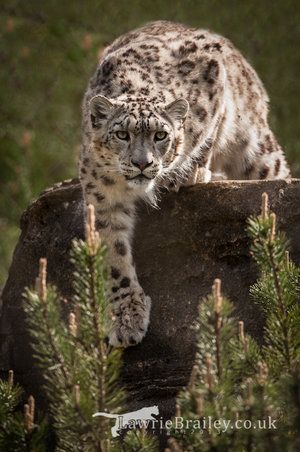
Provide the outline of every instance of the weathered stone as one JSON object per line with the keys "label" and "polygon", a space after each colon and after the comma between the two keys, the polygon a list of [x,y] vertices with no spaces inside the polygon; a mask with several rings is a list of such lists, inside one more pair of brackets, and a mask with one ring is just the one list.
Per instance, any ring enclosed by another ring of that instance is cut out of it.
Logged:
{"label": "weathered stone", "polygon": [[[173,414],[175,396],[179,389],[187,383],[195,354],[194,336],[191,326],[197,317],[197,307],[200,299],[210,293],[213,280],[217,277],[222,279],[224,293],[230,297],[236,306],[238,315],[245,321],[247,330],[261,340],[263,320],[248,295],[249,286],[256,280],[256,267],[249,255],[249,240],[245,231],[246,219],[251,215],[260,212],[261,194],[265,191],[269,193],[272,210],[278,215],[279,225],[287,234],[291,242],[292,258],[300,263],[300,180],[285,181],[219,182],[200,185],[182,190],[176,194],[170,193],[163,195],[159,210],[141,206],[134,243],[134,253],[140,282],[153,301],[150,330],[142,343],[125,351],[123,377],[130,392],[130,409],[137,409],[143,406],[158,404],[162,415],[168,418]],[[82,192],[77,180],[58,185],[43,193],[24,213],[21,220],[21,235],[15,251],[8,279],[3,292],[3,306],[1,322],[1,358],[0,367],[4,372],[13,367],[20,382],[27,391],[40,396],[40,379],[33,362],[24,325],[24,316],[21,304],[24,287],[33,284],[37,274],[39,257],[48,257],[48,279],[55,284],[66,298],[72,298],[72,272],[68,255],[72,238],[83,236],[83,221]]]}

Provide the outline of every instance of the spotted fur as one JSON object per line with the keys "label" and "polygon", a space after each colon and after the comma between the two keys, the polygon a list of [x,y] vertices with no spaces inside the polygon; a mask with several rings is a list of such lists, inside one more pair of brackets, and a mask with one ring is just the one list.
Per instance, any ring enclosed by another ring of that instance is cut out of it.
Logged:
{"label": "spotted fur", "polygon": [[110,335],[111,344],[117,346],[128,346],[139,342],[144,336],[148,327],[151,302],[138,283],[131,253],[131,239],[133,235],[135,203],[141,198],[155,204],[155,194],[159,187],[168,187],[176,190],[181,186],[217,178],[226,179],[272,179],[289,177],[289,171],[282,150],[268,125],[268,96],[255,71],[227,39],[207,31],[194,29],[170,22],[158,21],[120,37],[103,52],[96,71],[89,84],[83,103],[83,143],[80,161],[80,177],[86,202],[94,204],[97,218],[96,225],[108,245],[111,280],[111,306],[116,319]]}

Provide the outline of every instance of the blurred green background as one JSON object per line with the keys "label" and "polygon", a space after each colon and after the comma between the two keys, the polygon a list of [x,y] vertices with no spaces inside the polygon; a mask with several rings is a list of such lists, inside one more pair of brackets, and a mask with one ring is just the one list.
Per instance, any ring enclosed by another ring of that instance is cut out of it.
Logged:
{"label": "blurred green background", "polygon": [[181,1],[175,0],[117,0],[113,1],[89,0],[82,1],[52,0],[1,0],[0,33],[0,60],[1,64],[0,95],[0,278],[0,288],[5,280],[13,249],[19,233],[19,218],[26,206],[45,188],[53,183],[76,175],[76,163],[80,139],[80,104],[88,79],[94,70],[99,50],[120,34],[151,20],[164,19],[179,21],[199,27],[209,28],[230,38],[256,68],[266,87],[271,99],[271,122],[280,142],[285,148],[295,176],[300,176],[299,124],[300,116],[299,110],[300,90],[299,76],[300,66],[300,2],[296,0],[259,1],[255,0],[204,0],[200,1],[192,0]]}

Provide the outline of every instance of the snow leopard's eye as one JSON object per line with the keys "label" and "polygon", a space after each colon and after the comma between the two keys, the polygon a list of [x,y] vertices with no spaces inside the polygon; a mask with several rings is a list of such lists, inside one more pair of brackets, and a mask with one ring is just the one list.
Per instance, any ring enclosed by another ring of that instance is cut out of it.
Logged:
{"label": "snow leopard's eye", "polygon": [[154,136],[154,140],[156,141],[160,141],[164,140],[167,136],[168,135],[167,132],[161,131],[157,132],[156,132]]}
{"label": "snow leopard's eye", "polygon": [[124,131],[117,131],[116,134],[117,138],[121,140],[129,141],[130,137],[128,132]]}

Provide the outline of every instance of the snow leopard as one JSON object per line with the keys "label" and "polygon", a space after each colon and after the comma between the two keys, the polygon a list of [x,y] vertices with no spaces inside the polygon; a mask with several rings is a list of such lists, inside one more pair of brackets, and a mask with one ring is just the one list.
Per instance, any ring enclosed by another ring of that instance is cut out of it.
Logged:
{"label": "snow leopard", "polygon": [[145,335],[149,324],[151,301],[139,283],[132,256],[131,244],[134,231],[136,204],[139,199],[155,204],[158,192],[163,188],[176,191],[181,187],[222,179],[237,180],[289,178],[290,173],[284,154],[268,124],[268,96],[256,72],[229,40],[212,32],[167,21],[156,21],[119,37],[103,51],[94,74],[89,83],[83,101],[82,147],[79,165],[80,179],[86,205],[95,205],[96,227],[108,248],[107,262],[109,274],[109,304],[114,318],[109,337],[110,345],[117,347],[127,347],[139,343]]}

